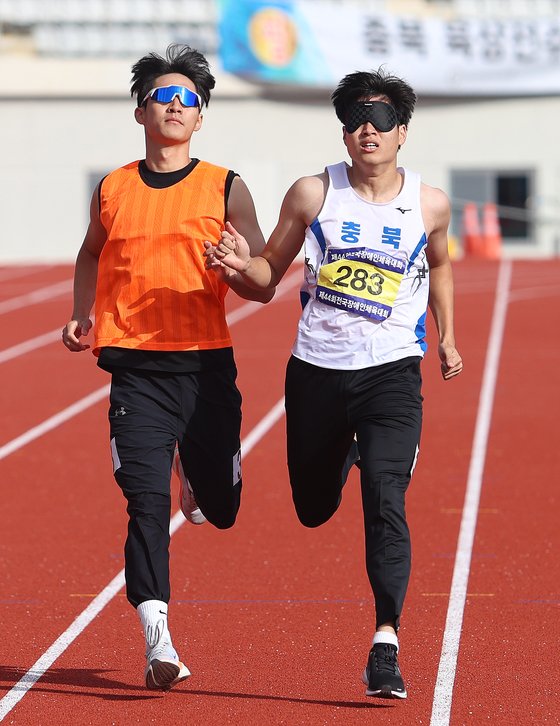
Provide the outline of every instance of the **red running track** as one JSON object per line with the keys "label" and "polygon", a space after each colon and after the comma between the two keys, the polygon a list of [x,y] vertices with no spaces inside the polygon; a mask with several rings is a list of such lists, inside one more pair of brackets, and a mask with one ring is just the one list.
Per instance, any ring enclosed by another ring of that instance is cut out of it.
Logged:
{"label": "red running track", "polygon": [[[408,497],[408,512],[413,538],[413,572],[401,630],[401,664],[410,696],[404,703],[366,698],[360,678],[372,635],[373,609],[365,572],[358,478],[352,474],[336,517],[318,530],[306,530],[295,520],[286,475],[283,418],[264,431],[244,458],[244,496],[238,524],[227,532],[184,524],[173,534],[170,622],[176,646],[194,675],[169,694],[155,694],[143,688],[143,644],[139,623],[118,585],[126,523],[124,501],[112,478],[103,387],[109,382],[89,353],[74,356],[62,348],[58,333],[70,312],[69,267],[0,268],[1,391],[0,478],[2,489],[0,718],[7,724],[235,724],[434,724],[560,724],[558,696],[559,587],[557,489],[560,472],[558,452],[560,261],[466,262],[455,263],[458,343],[466,364],[463,376],[446,384],[440,379],[432,326],[424,373],[425,421],[420,457]],[[244,440],[282,398],[283,376],[300,306],[294,284],[277,300],[232,325],[244,405]],[[105,593],[99,612],[82,630],[75,621]],[[100,389],[99,401],[76,413],[67,408]],[[230,295],[230,311],[242,310],[243,302]],[[117,577],[114,594],[105,588]]]}

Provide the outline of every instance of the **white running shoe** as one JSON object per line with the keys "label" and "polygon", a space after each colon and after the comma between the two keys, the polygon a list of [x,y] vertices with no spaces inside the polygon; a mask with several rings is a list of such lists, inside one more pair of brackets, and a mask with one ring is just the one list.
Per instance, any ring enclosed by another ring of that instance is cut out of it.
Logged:
{"label": "white running shoe", "polygon": [[148,650],[147,655],[147,663],[145,673],[145,679],[146,687],[151,690],[155,690],[166,691],[178,683],[186,679],[191,675],[188,669],[180,660],[170,641],[163,641]]}
{"label": "white running shoe", "polygon": [[181,510],[187,520],[194,524],[199,525],[207,522],[206,518],[200,509],[194,497],[194,494],[184,471],[179,454],[178,449],[176,449],[173,461],[173,469],[179,478],[180,484],[179,501]]}

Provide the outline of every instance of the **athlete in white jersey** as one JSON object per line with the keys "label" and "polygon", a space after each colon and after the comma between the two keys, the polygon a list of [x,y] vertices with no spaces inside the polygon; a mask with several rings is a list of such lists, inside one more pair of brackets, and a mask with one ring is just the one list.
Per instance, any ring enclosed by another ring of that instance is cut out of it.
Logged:
{"label": "athlete in white jersey", "polygon": [[364,516],[367,570],[375,602],[375,631],[363,678],[368,696],[405,699],[407,694],[398,663],[398,630],[410,572],[410,539],[405,513],[405,495],[418,455],[422,416],[420,363],[426,349],[425,328],[428,303],[438,329],[442,376],[447,380],[462,372],[462,360],[455,346],[453,319],[453,281],[447,241],[450,207],[446,194],[421,182],[418,175],[396,165],[397,153],[404,142],[417,96],[407,83],[381,71],[351,73],[342,79],[331,98],[343,128],[343,139],[352,163],[341,162],[316,175],[296,180],[285,196],[277,225],[261,255],[251,258],[247,241],[228,223],[218,246],[206,245],[207,266],[225,266],[239,272],[248,284],[258,289],[277,285],[305,242],[305,280],[302,292],[303,310],[286,375],[286,406],[288,466],[294,504],[301,523],[312,528],[325,523],[337,510],[350,464],[359,464]]}
{"label": "athlete in white jersey", "polygon": [[305,233],[305,255],[306,273],[302,299],[309,298],[298,326],[298,333],[293,353],[298,358],[323,367],[341,369],[360,369],[393,361],[408,356],[423,356],[425,349],[425,320],[428,301],[428,267],[426,257],[426,237],[420,205],[420,178],[418,174],[401,168],[402,188],[396,198],[386,203],[367,201],[357,194],[349,181],[347,163],[327,167],[329,183],[322,209]]}

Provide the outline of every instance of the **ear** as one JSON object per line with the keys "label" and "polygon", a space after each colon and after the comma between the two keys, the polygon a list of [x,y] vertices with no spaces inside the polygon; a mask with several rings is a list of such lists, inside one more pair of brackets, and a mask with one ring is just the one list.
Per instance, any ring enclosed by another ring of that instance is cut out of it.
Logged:
{"label": "ear", "polygon": [[203,122],[203,115],[200,111],[199,116],[195,125],[193,131],[194,132],[198,131],[201,127]]}
{"label": "ear", "polygon": [[407,138],[407,126],[403,125],[399,125],[399,148],[404,144]]}
{"label": "ear", "polygon": [[145,108],[141,106],[142,107],[136,107],[134,111],[134,116],[137,123],[141,125],[144,125],[144,114]]}

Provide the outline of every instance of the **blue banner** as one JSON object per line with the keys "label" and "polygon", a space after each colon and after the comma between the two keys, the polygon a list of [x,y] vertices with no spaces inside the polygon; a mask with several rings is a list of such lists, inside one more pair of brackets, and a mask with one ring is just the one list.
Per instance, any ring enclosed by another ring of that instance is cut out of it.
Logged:
{"label": "blue banner", "polygon": [[374,12],[356,5],[346,6],[320,0],[220,0],[220,57],[224,70],[253,81],[332,90],[343,76],[354,71],[375,69],[383,65],[391,72],[407,80],[419,93],[445,96],[476,95],[506,96],[560,93],[560,17],[458,18],[416,17]]}
{"label": "blue banner", "polygon": [[220,46],[220,58],[225,71],[255,80],[315,86],[329,86],[332,82],[331,74],[321,61],[321,55],[312,26],[296,3],[289,0],[268,2],[257,0],[220,0],[221,15],[219,24]]}

